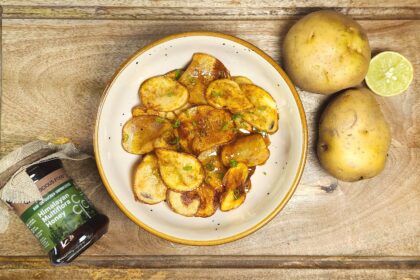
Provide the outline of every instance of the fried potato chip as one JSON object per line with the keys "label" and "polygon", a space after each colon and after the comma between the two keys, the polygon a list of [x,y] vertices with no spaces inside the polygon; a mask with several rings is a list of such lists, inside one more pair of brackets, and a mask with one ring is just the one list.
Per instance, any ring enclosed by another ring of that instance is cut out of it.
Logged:
{"label": "fried potato chip", "polygon": [[253,105],[247,98],[243,93],[241,89],[238,84],[231,80],[227,79],[214,80],[216,81],[211,82],[207,88],[205,96],[209,104],[219,109],[227,109],[233,113],[235,113],[250,109],[254,107]]}
{"label": "fried potato chip", "polygon": [[219,148],[215,147],[211,149],[203,152],[199,154],[198,158],[202,164],[204,168],[205,172],[205,183],[213,188],[217,192],[222,192],[224,188],[222,180],[226,172],[226,168],[221,161],[218,153],[218,149]]}
{"label": "fried potato chip", "polygon": [[243,119],[256,128],[260,130],[271,134],[277,131],[278,127],[278,122],[279,116],[276,103],[270,94],[261,88],[255,85],[249,84],[242,84],[241,88],[246,97],[250,100],[254,107],[248,110],[244,110],[240,113],[243,115]]}
{"label": "fried potato chip", "polygon": [[135,117],[143,115],[154,115],[171,120],[174,120],[176,117],[177,116],[173,113],[175,112],[159,112],[155,110],[151,109],[147,109],[147,108],[141,105],[137,105],[139,106],[135,106],[132,110],[132,116]]}
{"label": "fried potato chip", "polygon": [[175,211],[174,212],[184,216],[191,217],[195,215],[199,209],[200,205],[200,199],[195,192],[183,192],[181,193],[169,190],[167,192],[167,203],[171,210]]}
{"label": "fried potato chip", "polygon": [[228,211],[232,210],[240,206],[245,201],[246,195],[246,194],[243,188],[238,188],[234,189],[228,189],[223,193],[222,194],[220,198],[220,210],[225,212]]}
{"label": "fried potato chip", "polygon": [[188,100],[188,90],[182,85],[176,81],[168,77],[162,76],[158,76],[149,79],[143,82],[139,89],[139,93],[142,104],[146,107],[157,111],[166,112],[175,110],[183,106]]}
{"label": "fried potato chip", "polygon": [[222,147],[221,153],[221,157],[222,161],[225,166],[230,166],[233,164],[241,162],[250,167],[264,164],[267,160],[269,158],[270,152],[267,147],[263,138],[260,134],[253,134],[239,138],[234,142],[226,145]]}
{"label": "fried potato chip", "polygon": [[204,179],[204,171],[202,165],[196,157],[188,154],[165,149],[157,149],[156,154],[158,158],[159,168],[162,179],[169,189],[181,192],[186,191],[192,191],[200,186]]}
{"label": "fried potato chip", "polygon": [[154,147],[153,145],[154,141],[166,132],[172,130],[172,124],[167,120],[158,116],[150,115],[142,115],[140,116],[134,117],[129,120],[124,124],[122,132],[122,145],[125,150],[130,153],[135,154],[144,154],[152,151]]}
{"label": "fried potato chip", "polygon": [[223,64],[219,60],[212,56],[207,54],[201,53],[195,53],[192,57],[191,62],[185,71],[180,77],[179,82],[185,86],[188,90],[190,94],[189,99],[189,103],[194,104],[207,104],[207,101],[204,95],[207,87],[211,82],[218,79],[229,78],[230,76],[229,72]]}
{"label": "fried potato chip", "polygon": [[248,78],[244,76],[234,76],[233,75],[232,80],[235,82],[239,85],[244,84],[253,84],[253,82]]}
{"label": "fried potato chip", "polygon": [[134,177],[133,191],[136,198],[140,201],[147,204],[155,204],[160,202],[166,199],[167,186],[163,182],[160,176],[158,168],[158,162],[156,156],[152,154],[146,154],[143,158],[139,165],[137,166]]}
{"label": "fried potato chip", "polygon": [[205,183],[195,190],[195,191],[198,195],[200,199],[200,206],[196,214],[194,215],[197,217],[208,217],[213,215],[216,211],[218,207],[218,201],[216,192],[212,187],[207,185]]}
{"label": "fried potato chip", "polygon": [[179,115],[178,120],[180,121],[180,125],[177,130],[179,136],[182,141],[183,145],[186,145],[185,149],[196,154],[214,147],[231,141],[236,136],[236,131],[231,116],[227,111],[214,108],[206,105],[193,107],[185,111]]}
{"label": "fried potato chip", "polygon": [[168,77],[174,80],[179,80],[179,79],[184,72],[184,70],[182,69],[175,69],[165,74],[164,76]]}
{"label": "fried potato chip", "polygon": [[180,108],[173,111],[173,113],[177,116],[179,115],[186,110],[194,106],[192,104],[187,102],[186,104],[185,104]]}
{"label": "fried potato chip", "polygon": [[237,188],[241,188],[245,189],[245,184],[248,179],[249,175],[248,165],[247,167],[244,163],[238,162],[240,163],[233,164],[231,164],[235,166],[230,167],[226,173],[223,178],[223,184],[226,188],[227,189],[235,190]]}

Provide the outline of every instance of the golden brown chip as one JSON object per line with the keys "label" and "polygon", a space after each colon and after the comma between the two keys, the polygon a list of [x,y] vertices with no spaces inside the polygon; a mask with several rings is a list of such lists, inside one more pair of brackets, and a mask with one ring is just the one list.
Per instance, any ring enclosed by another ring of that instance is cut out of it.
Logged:
{"label": "golden brown chip", "polygon": [[142,115],[137,117],[134,117],[127,121],[123,127],[122,136],[122,145],[125,150],[130,153],[137,154],[144,154],[152,151],[154,147],[153,146],[154,141],[166,132],[172,130],[172,124],[167,120],[158,116],[150,115]]}
{"label": "golden brown chip", "polygon": [[240,163],[230,164],[232,165],[228,170],[224,176],[223,179],[223,185],[228,189],[235,190],[233,189],[240,188],[245,189],[245,185],[247,180],[248,180],[249,175],[249,171],[247,166],[243,163],[239,162]]}
{"label": "golden brown chip", "polygon": [[177,109],[182,107],[188,100],[188,91],[183,85],[172,79],[168,77],[162,76],[157,76],[149,79],[142,83],[139,90],[139,94],[143,105],[148,108],[158,111],[164,112],[173,111]]}
{"label": "golden brown chip", "polygon": [[206,91],[206,95],[205,96],[209,104],[219,109],[227,109],[233,113],[235,113],[253,108],[253,104],[249,101],[242,91],[238,84],[231,80],[227,79],[219,79],[221,80],[216,80],[210,83]]}
{"label": "golden brown chip", "polygon": [[200,217],[208,217],[213,215],[216,211],[218,207],[218,201],[216,192],[212,187],[205,184],[202,184],[196,191],[200,199],[200,206],[195,216]]}
{"label": "golden brown chip", "polygon": [[244,134],[249,134],[253,131],[253,127],[243,119],[243,115],[240,113],[236,113],[232,115],[232,118],[238,131]]}
{"label": "golden brown chip", "polygon": [[259,130],[267,132],[271,134],[277,131],[278,127],[278,120],[279,116],[276,103],[270,94],[261,88],[255,85],[249,84],[242,84],[241,88],[243,92],[248,99],[254,106],[252,109],[247,110],[243,110],[242,115],[244,120]]}
{"label": "golden brown chip", "polygon": [[200,205],[200,199],[195,192],[183,192],[181,193],[169,190],[167,192],[167,202],[170,209],[179,214],[184,216],[191,217],[195,215],[199,209]]}
{"label": "golden brown chip", "polygon": [[177,117],[176,116],[173,112],[159,112],[155,110],[151,109],[147,109],[147,108],[141,105],[137,105],[139,106],[135,106],[132,110],[132,116],[135,117],[143,115],[154,115],[171,120],[173,120]]}
{"label": "golden brown chip", "polygon": [[246,193],[244,189],[240,188],[235,188],[237,189],[228,189],[221,195],[220,200],[220,210],[226,212],[224,211],[229,211],[234,209],[240,206],[244,202],[246,197]]}
{"label": "golden brown chip", "polygon": [[186,104],[185,104],[180,108],[173,111],[176,116],[180,115],[181,113],[190,108],[194,106],[193,105],[187,102]]}
{"label": "golden brown chip", "polygon": [[180,121],[180,125],[177,131],[184,149],[188,151],[196,154],[214,147],[231,141],[236,136],[236,130],[230,114],[224,110],[216,109],[210,106],[203,105],[188,109],[179,115],[178,120]]}
{"label": "golden brown chip", "polygon": [[253,134],[239,138],[234,142],[226,145],[222,147],[221,153],[221,157],[222,161],[225,166],[230,166],[233,164],[241,162],[250,167],[252,166],[261,165],[265,163],[269,157],[270,153],[263,138],[260,134]]}
{"label": "golden brown chip", "polygon": [[229,78],[230,76],[229,72],[223,64],[219,60],[212,56],[207,54],[201,53],[195,53],[192,58],[191,62],[185,71],[180,77],[179,82],[185,86],[188,90],[190,94],[189,103],[194,104],[208,104],[204,95],[207,87],[212,81],[219,79],[225,78]]}
{"label": "golden brown chip", "polygon": [[166,199],[166,194],[167,188],[161,179],[158,168],[158,162],[156,156],[152,154],[146,154],[136,169],[134,178],[133,191],[135,196],[138,200],[147,204],[155,204],[160,202]]}
{"label": "golden brown chip", "polygon": [[194,190],[200,186],[204,179],[204,171],[202,166],[198,159],[192,155],[165,149],[157,149],[156,154],[158,158],[159,168],[162,179],[169,189],[181,192]]}
{"label": "golden brown chip", "polygon": [[156,139],[153,143],[154,148],[157,149],[161,148],[166,149],[178,151],[180,148],[179,138],[176,136],[173,130],[171,130],[164,133],[160,137]]}
{"label": "golden brown chip", "polygon": [[253,82],[248,78],[244,76],[234,76],[233,75],[232,80],[235,82],[240,85],[243,84],[253,84]]}
{"label": "golden brown chip", "polygon": [[221,161],[218,152],[218,148],[216,147],[209,150],[202,152],[198,157],[204,168],[206,176],[205,177],[205,183],[212,187],[216,192],[222,192],[224,188],[222,180],[226,172],[226,168]]}

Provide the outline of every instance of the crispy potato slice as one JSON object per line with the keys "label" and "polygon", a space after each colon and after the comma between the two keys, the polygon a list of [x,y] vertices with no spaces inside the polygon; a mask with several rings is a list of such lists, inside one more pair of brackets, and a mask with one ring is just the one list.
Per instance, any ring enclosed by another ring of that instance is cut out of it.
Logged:
{"label": "crispy potato slice", "polygon": [[159,116],[163,118],[166,118],[170,120],[174,120],[176,117],[176,115],[172,112],[159,112],[155,110],[151,109],[147,109],[147,108],[141,105],[137,105],[139,106],[135,106],[132,110],[132,116],[135,117],[143,115],[154,115]]}
{"label": "crispy potato slice", "polygon": [[195,192],[185,192],[181,193],[169,190],[167,192],[167,202],[170,209],[179,214],[184,216],[191,217],[195,215],[199,209],[200,205],[200,199]]}
{"label": "crispy potato slice", "polygon": [[190,94],[189,99],[189,103],[194,104],[208,104],[204,95],[207,87],[212,81],[219,79],[225,78],[229,78],[230,76],[229,72],[223,64],[219,60],[212,56],[207,54],[201,53],[195,53],[192,57],[191,62],[185,71],[180,77],[179,82],[185,86],[188,90]]}
{"label": "crispy potato slice", "polygon": [[188,100],[188,91],[183,85],[172,79],[168,77],[162,76],[153,77],[143,82],[139,89],[140,98],[145,107],[158,111],[165,112],[172,111],[182,107]]}
{"label": "crispy potato slice", "polygon": [[157,149],[156,152],[158,159],[160,173],[163,180],[167,187],[173,190],[181,192],[194,190],[200,186],[204,179],[204,171],[202,166],[196,157],[188,154],[165,149]]}
{"label": "crispy potato slice", "polygon": [[167,186],[163,182],[159,174],[157,157],[152,154],[146,154],[136,169],[134,178],[133,191],[136,198],[140,201],[147,204],[155,204],[160,202],[166,199]]}
{"label": "crispy potato slice", "polygon": [[253,84],[253,82],[248,78],[244,76],[234,76],[233,75],[232,80],[235,82],[240,85],[243,84]]}
{"label": "crispy potato slice", "polygon": [[271,134],[278,130],[278,122],[279,116],[276,103],[270,94],[261,88],[255,85],[249,84],[242,84],[241,88],[246,97],[249,99],[254,106],[254,108],[241,112],[243,119],[249,123],[256,128],[263,131],[267,132]]}
{"label": "crispy potato slice", "polygon": [[242,91],[238,84],[231,80],[227,79],[219,79],[221,80],[216,80],[210,83],[206,91],[206,95],[205,96],[209,104],[219,109],[227,109],[233,113],[235,113],[253,108],[253,104],[249,101]]}
{"label": "crispy potato slice", "polygon": [[179,128],[176,129],[182,146],[186,151],[198,154],[203,151],[210,149],[213,147],[229,142],[235,137],[236,133],[233,121],[232,121],[231,116],[227,111],[213,108],[212,106],[202,105],[188,109],[179,115],[178,119],[180,122]]}
{"label": "crispy potato slice", "polygon": [[200,217],[208,217],[213,215],[216,211],[218,207],[218,203],[217,194],[215,190],[210,186],[205,184],[202,184],[196,191],[200,199],[200,206],[195,216]]}
{"label": "crispy potato slice", "polygon": [[198,157],[202,164],[204,168],[206,176],[205,177],[205,183],[212,187],[216,192],[222,192],[224,188],[222,180],[226,172],[226,168],[221,161],[218,152],[218,148],[216,147],[209,150],[202,152]]}
{"label": "crispy potato slice", "polygon": [[232,210],[240,206],[244,202],[246,197],[246,193],[243,188],[237,188],[235,189],[228,189],[221,195],[220,200],[220,210],[225,212],[228,211]]}
{"label": "crispy potato slice", "polygon": [[186,104],[185,104],[180,108],[173,111],[176,116],[179,116],[181,113],[190,108],[194,106],[192,104],[187,102]]}
{"label": "crispy potato slice", "polygon": [[264,164],[267,160],[269,158],[270,152],[267,147],[263,138],[260,134],[253,134],[239,138],[234,142],[226,145],[222,147],[221,153],[221,157],[222,161],[225,166],[229,166],[233,163],[237,162],[237,163],[241,162],[250,167]]}
{"label": "crispy potato slice", "polygon": [[174,80],[179,80],[179,79],[184,72],[184,70],[182,69],[175,69],[165,74],[164,76],[168,77]]}
{"label": "crispy potato slice", "polygon": [[251,133],[253,130],[253,129],[252,125],[247,122],[243,119],[243,115],[240,113],[236,113],[232,115],[232,118],[238,131],[242,133],[247,134]]}
{"label": "crispy potato slice", "polygon": [[154,141],[166,132],[172,130],[172,124],[167,120],[158,116],[150,115],[141,115],[143,116],[134,117],[129,120],[124,124],[122,132],[122,145],[125,150],[130,153],[135,154],[144,154],[152,151],[154,147],[153,146]]}
{"label": "crispy potato slice", "polygon": [[223,184],[226,188],[227,189],[235,190],[237,188],[241,188],[245,189],[245,184],[248,179],[249,175],[248,165],[247,167],[244,163],[236,163],[236,165],[229,168],[223,178]]}

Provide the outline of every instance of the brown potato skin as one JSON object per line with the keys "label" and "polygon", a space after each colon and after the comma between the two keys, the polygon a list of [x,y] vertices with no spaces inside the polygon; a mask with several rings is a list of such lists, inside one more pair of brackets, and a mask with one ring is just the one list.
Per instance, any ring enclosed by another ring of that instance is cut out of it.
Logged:
{"label": "brown potato skin", "polygon": [[345,181],[355,181],[373,177],[377,175],[384,169],[391,140],[391,136],[389,127],[372,92],[365,88],[349,89],[330,102],[322,114],[319,126],[319,134],[317,146],[317,151],[318,157],[323,168],[336,178]]}
{"label": "brown potato skin", "polygon": [[363,29],[359,24],[349,17],[335,11],[323,10],[308,14],[293,25],[286,35],[283,46],[284,54],[283,59],[285,70],[293,82],[299,87],[304,90],[316,93],[325,94],[331,94],[340,90],[355,86],[361,83],[366,75],[371,57],[371,51],[367,37]]}

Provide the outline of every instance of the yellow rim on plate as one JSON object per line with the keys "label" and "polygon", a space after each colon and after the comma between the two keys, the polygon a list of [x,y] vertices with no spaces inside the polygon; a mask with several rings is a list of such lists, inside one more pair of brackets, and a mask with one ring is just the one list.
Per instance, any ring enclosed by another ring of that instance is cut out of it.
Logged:
{"label": "yellow rim on plate", "polygon": [[[162,238],[173,242],[190,245],[218,245],[234,241],[244,237],[258,230],[274,218],[285,206],[295,191],[302,175],[306,159],[308,140],[306,119],[302,103],[296,90],[288,77],[278,64],[269,56],[257,47],[248,42],[233,36],[221,33],[213,32],[187,32],[167,36],[162,38],[147,45],[140,49],[125,61],[117,70],[106,87],[102,95],[97,115],[93,142],[95,157],[100,176],[109,194],[113,200],[126,216],[130,218],[135,223],[149,232]],[[104,173],[99,154],[98,137],[99,120],[104,102],[108,94],[110,88],[115,80],[125,67],[136,59],[141,54],[158,45],[171,40],[191,36],[205,36],[223,38],[240,44],[252,50],[263,58],[274,67],[286,82],[293,95],[298,107],[299,113],[302,123],[302,131],[303,137],[302,152],[297,173],[286,195],[275,209],[268,215],[253,227],[232,236],[220,239],[198,241],[179,238],[158,231],[142,222],[129,212],[117,197],[113,191]]]}

